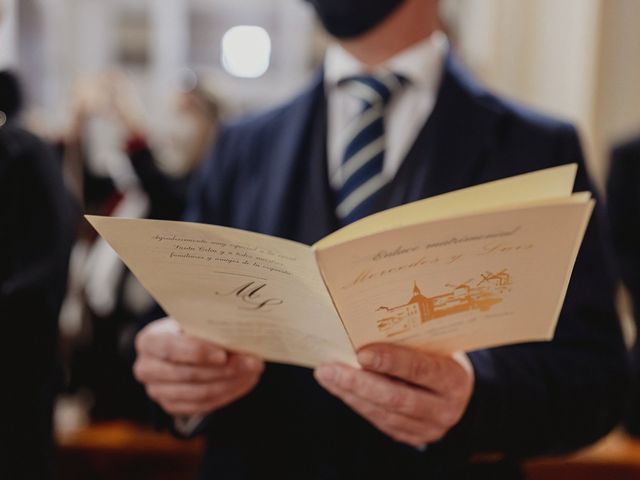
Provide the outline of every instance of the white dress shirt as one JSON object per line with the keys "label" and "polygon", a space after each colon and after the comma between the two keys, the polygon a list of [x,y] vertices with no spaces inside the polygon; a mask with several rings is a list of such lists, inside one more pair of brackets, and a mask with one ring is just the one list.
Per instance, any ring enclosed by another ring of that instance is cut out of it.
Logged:
{"label": "white dress shirt", "polygon": [[[421,129],[432,112],[441,80],[448,43],[446,35],[440,31],[436,31],[427,38],[394,56],[378,69],[387,70],[403,76],[408,80],[408,84],[393,96],[385,112],[385,152],[383,172],[389,180],[394,177]],[[345,137],[348,127],[362,110],[362,102],[349,94],[339,83],[342,79],[372,72],[365,66],[338,44],[333,44],[327,49],[324,65],[324,81],[326,96],[328,100],[328,126],[327,139],[328,171],[330,183],[336,189],[341,183],[341,166],[344,152],[350,139]]]}

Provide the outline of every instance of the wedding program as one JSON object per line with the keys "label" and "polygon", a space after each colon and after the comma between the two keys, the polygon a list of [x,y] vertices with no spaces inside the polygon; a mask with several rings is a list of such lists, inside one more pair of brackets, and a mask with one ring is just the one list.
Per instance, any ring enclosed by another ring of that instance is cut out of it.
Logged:
{"label": "wedding program", "polygon": [[220,226],[183,222],[86,216],[97,231],[108,242],[164,310],[179,322],[186,333],[215,342],[231,350],[255,354],[269,361],[312,367],[334,360],[357,366],[355,351],[372,342],[392,342],[434,352],[449,353],[523,342],[552,339],[575,260],[594,205],[589,192],[572,193],[577,166],[572,164],[499,180],[400,206],[369,216],[334,233],[311,246],[272,236]]}

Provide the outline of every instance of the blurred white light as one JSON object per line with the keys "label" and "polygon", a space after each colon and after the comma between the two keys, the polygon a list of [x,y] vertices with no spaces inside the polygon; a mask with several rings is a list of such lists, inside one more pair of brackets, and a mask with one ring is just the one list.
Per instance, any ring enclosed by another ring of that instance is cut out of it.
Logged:
{"label": "blurred white light", "polygon": [[270,64],[271,46],[271,40],[269,35],[265,29],[257,26],[235,26],[227,31],[223,36],[222,41],[222,64],[225,70],[232,75],[245,78],[256,78],[262,76],[268,69]]}

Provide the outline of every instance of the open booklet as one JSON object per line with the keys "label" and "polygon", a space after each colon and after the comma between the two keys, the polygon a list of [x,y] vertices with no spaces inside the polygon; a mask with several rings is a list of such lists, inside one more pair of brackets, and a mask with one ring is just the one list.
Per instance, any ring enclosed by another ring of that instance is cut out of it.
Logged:
{"label": "open booklet", "polygon": [[372,342],[390,342],[441,353],[552,339],[570,276],[594,203],[589,192],[571,194],[577,167],[572,164],[508,178],[425,199],[375,214],[339,230],[311,246],[271,236],[219,226],[183,222],[86,216],[89,222],[112,247],[166,312],[176,319],[187,333],[212,341],[232,350],[251,353],[270,361],[312,367],[333,360],[357,366],[355,351]]}

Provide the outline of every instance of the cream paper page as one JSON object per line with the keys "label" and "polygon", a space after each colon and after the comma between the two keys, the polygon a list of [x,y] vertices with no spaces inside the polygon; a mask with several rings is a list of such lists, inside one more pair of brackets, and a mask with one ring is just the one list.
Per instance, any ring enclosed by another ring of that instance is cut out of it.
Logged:
{"label": "cream paper page", "polygon": [[360,220],[329,235],[315,244],[315,248],[324,248],[375,233],[424,222],[470,214],[505,207],[567,197],[571,195],[577,170],[577,164],[567,164],[490,182],[447,193],[383,211]]}
{"label": "cream paper page", "polygon": [[583,195],[558,204],[512,209],[432,222],[380,233],[316,251],[319,264],[335,303],[355,347],[359,348],[373,342],[393,342],[441,353],[482,348],[527,341],[548,340],[552,338],[575,260],[594,202]]}
{"label": "cream paper page", "polygon": [[353,349],[324,284],[310,247],[291,241],[245,231],[216,226],[181,222],[87,216],[88,220],[117,253],[155,299],[189,334],[215,342],[231,350],[252,353],[270,361],[313,367],[325,362],[336,361],[357,365]]}

